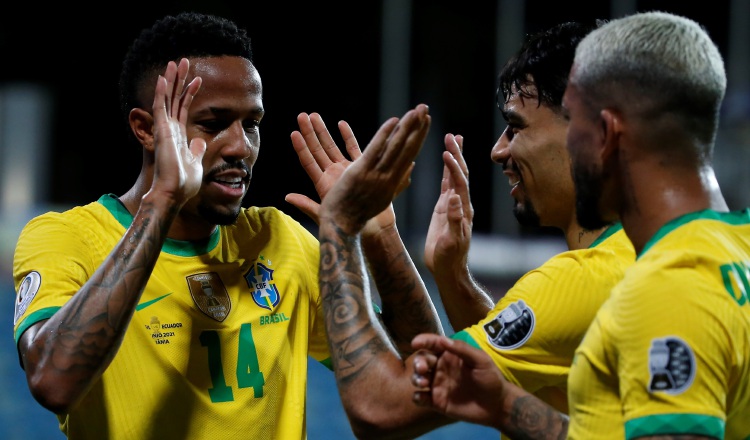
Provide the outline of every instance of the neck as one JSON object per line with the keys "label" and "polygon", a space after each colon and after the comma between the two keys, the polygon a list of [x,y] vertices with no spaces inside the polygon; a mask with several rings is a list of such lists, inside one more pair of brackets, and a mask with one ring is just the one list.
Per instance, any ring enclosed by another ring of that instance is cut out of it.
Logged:
{"label": "neck", "polygon": [[719,211],[727,211],[728,207],[719,188],[713,169],[708,165],[698,170],[681,168],[667,168],[660,164],[638,163],[628,169],[622,182],[623,201],[619,214],[625,231],[639,254],[647,243],[667,222],[686,214],[707,209],[713,209]]}
{"label": "neck", "polygon": [[[216,225],[210,224],[197,214],[191,214],[187,206],[183,206],[170,225],[167,234],[167,238],[183,241],[199,241],[208,238],[216,228]],[[127,208],[131,215],[135,216],[140,208],[143,197],[150,188],[150,182],[145,183],[145,181],[139,177],[134,186],[119,198],[123,205]]]}
{"label": "neck", "polygon": [[598,229],[590,230],[582,228],[575,220],[570,226],[564,229],[564,234],[568,249],[573,250],[584,249],[590,247],[593,242],[608,228],[608,226]]}

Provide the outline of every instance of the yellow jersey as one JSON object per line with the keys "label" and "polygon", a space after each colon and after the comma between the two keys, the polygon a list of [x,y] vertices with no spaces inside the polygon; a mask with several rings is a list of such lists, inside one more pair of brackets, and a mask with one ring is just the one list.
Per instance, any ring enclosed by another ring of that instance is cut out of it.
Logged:
{"label": "yellow jersey", "polygon": [[[74,410],[58,417],[61,431],[71,439],[171,439],[306,438],[306,396],[308,355],[331,368],[318,283],[319,247],[317,239],[295,220],[273,207],[243,209],[235,225],[217,227],[209,239],[201,243],[167,240],[130,323],[121,346],[110,366]],[[31,220],[21,232],[15,252],[13,274],[17,292],[14,326],[16,343],[26,328],[51,316],[72,298],[103,262],[132,222],[132,216],[114,195],[109,194],[95,202],[60,213],[47,213]]]}
{"label": "yellow jersey", "polygon": [[634,248],[619,223],[609,227],[589,248],[565,251],[551,258],[539,267],[527,273],[516,282],[498,302],[486,318],[476,324],[453,335],[488,353],[492,358],[507,380],[534,394],[560,411],[567,413],[567,380],[574,353],[601,304],[609,297],[612,288],[623,276],[625,271],[635,260]]}
{"label": "yellow jersey", "polygon": [[650,240],[599,312],[576,354],[569,380],[570,423],[569,439],[605,439],[663,435],[699,435],[729,440],[750,438],[750,243],[750,210],[741,211],[725,213],[707,210],[685,215],[667,224]]}

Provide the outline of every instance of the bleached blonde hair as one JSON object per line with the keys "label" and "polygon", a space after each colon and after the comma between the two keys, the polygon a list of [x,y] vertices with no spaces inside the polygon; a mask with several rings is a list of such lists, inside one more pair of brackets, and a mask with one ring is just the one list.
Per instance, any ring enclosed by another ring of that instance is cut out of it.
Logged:
{"label": "bleached blonde hair", "polygon": [[598,107],[591,110],[614,107],[638,117],[656,120],[666,117],[678,122],[678,126],[703,145],[702,154],[710,156],[718,126],[720,110],[726,89],[726,75],[723,60],[719,50],[704,28],[693,20],[666,12],[652,11],[639,13],[612,20],[589,34],[577,46],[570,82],[578,87],[588,105]]}

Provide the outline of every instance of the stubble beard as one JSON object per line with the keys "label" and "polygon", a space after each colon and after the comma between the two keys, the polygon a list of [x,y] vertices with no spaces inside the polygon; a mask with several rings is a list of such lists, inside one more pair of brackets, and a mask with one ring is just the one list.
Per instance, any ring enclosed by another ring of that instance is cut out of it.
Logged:
{"label": "stubble beard", "polygon": [[198,212],[201,217],[211,224],[222,225],[231,225],[236,222],[240,212],[241,206],[231,208],[227,211],[220,211],[211,206],[201,203],[198,207]]}
{"label": "stubble beard", "polygon": [[601,171],[597,171],[591,168],[586,168],[582,166],[576,166],[573,173],[575,187],[576,201],[576,215],[579,225],[585,229],[592,230],[599,229],[611,223],[604,220],[600,212],[599,207],[602,196],[603,180],[603,176]]}
{"label": "stubble beard", "polygon": [[527,198],[522,203],[518,202],[515,203],[513,209],[513,214],[520,225],[526,227],[540,227],[541,221],[531,201]]}

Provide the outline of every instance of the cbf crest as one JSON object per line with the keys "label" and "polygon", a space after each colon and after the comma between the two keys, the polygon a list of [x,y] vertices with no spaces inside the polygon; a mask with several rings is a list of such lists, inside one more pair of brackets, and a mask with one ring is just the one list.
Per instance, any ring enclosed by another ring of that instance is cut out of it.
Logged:
{"label": "cbf crest", "polygon": [[273,270],[263,264],[258,262],[253,265],[245,276],[245,278],[251,290],[251,294],[254,301],[258,306],[272,311],[279,303],[280,299],[280,294],[276,285],[273,279]]}

